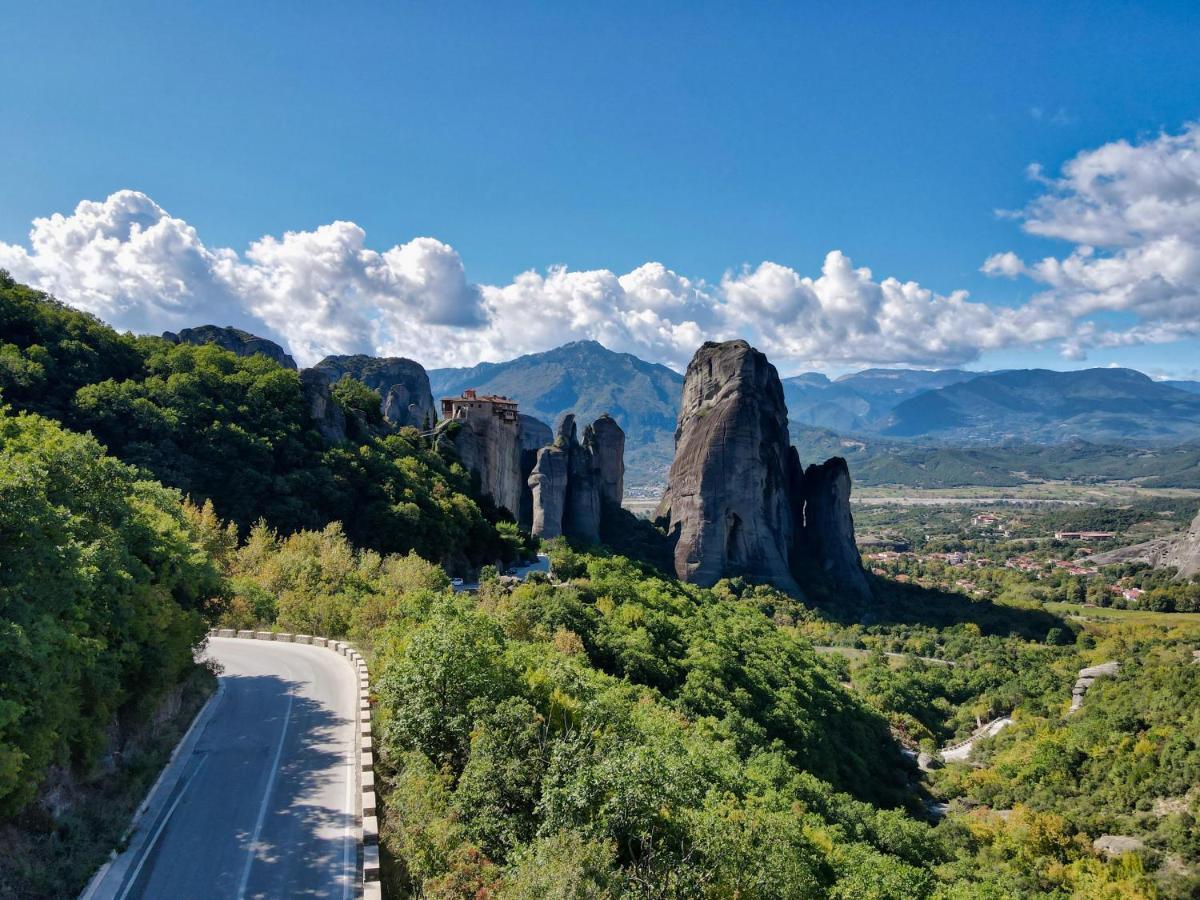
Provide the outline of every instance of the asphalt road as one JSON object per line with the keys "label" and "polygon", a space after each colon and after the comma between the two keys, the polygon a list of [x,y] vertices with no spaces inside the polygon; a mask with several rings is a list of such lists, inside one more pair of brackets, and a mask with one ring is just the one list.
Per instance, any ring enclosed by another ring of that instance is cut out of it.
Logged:
{"label": "asphalt road", "polygon": [[248,640],[212,638],[207,652],[224,667],[218,696],[210,703],[155,791],[130,845],[85,896],[90,900],[137,898],[201,898],[354,897],[357,883],[356,677],[343,658],[318,647]]}

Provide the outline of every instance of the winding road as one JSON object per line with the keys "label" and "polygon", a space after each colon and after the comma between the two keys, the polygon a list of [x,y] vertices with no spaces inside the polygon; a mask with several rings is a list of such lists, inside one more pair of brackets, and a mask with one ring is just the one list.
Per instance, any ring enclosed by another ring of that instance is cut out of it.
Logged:
{"label": "winding road", "polygon": [[218,692],[197,720],[154,790],[126,851],[116,858],[82,895],[83,900],[124,900],[128,898],[201,898],[354,897],[357,888],[359,808],[356,775],[356,674],[343,658],[318,647],[295,644],[211,638],[206,652],[223,667]]}

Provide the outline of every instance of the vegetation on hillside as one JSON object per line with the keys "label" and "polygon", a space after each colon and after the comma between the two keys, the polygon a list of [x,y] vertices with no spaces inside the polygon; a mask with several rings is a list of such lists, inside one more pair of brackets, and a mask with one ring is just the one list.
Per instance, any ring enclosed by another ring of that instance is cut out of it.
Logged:
{"label": "vegetation on hillside", "polygon": [[[371,657],[386,878],[394,895],[436,898],[799,897],[953,898],[1186,896],[1195,891],[1200,740],[1194,631],[1060,618],[1046,604],[1088,597],[1074,574],[982,568],[969,598],[949,561],[896,561],[874,604],[850,606],[827,586],[812,585],[806,602],[736,579],[697,589],[609,550],[551,545],[552,572],[516,585],[485,566],[478,594],[455,594],[444,567],[527,554],[529,538],[477,500],[464,470],[442,459],[412,430],[389,433],[377,418],[378,396],[350,381],[332,391],[353,424],[348,442],[327,447],[309,419],[296,374],[260,358],[124,335],[3,278],[0,293],[0,418],[0,817],[29,826],[12,843],[27,860],[37,827],[61,850],[74,827],[93,828],[96,818],[33,803],[48,773],[85,777],[111,742],[113,724],[145,722],[156,703],[194,669],[192,654],[209,622],[350,637]],[[956,764],[922,777],[909,757],[969,733],[978,720],[1009,713],[1018,723],[981,746],[976,767]],[[602,530],[624,553],[655,562],[663,547],[652,527],[610,510]],[[1077,668],[1112,657],[1122,662],[1119,677],[1096,683],[1080,714],[1063,717]],[[1091,844],[1104,829],[1143,839],[1149,849],[1107,861]],[[25,893],[71,893],[96,840],[55,881]],[[1184,511],[1177,507],[1121,512],[1130,529],[1149,516]],[[984,538],[927,534],[926,544]],[[1123,580],[1159,578],[1134,569]]]}
{"label": "vegetation on hillside", "polygon": [[[442,460],[412,428],[378,436],[369,428],[342,445],[328,447],[310,421],[298,374],[261,355],[243,358],[213,345],[174,344],[157,338],[120,335],[92,318],[0,275],[0,394],[16,408],[55,417],[72,430],[89,431],[116,456],[194,498],[211,500],[220,516],[237,524],[243,533],[260,519],[285,533],[339,521],[357,545],[387,552],[415,551],[457,567],[504,558],[510,547],[493,528],[494,511],[472,498],[469,477],[459,464]],[[379,424],[369,390],[356,383],[338,383],[332,392],[354,423]]]}

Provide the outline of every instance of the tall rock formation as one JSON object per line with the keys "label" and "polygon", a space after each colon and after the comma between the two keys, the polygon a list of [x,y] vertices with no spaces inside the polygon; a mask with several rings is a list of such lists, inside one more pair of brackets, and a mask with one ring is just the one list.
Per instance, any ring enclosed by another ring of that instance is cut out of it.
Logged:
{"label": "tall rock formation", "polygon": [[348,375],[380,393],[382,413],[386,421],[398,427],[411,426],[424,430],[433,426],[437,419],[428,377],[423,367],[413,360],[398,357],[378,358],[362,355],[330,356],[317,363],[316,368],[327,373],[334,382]]}
{"label": "tall rock formation", "polygon": [[495,506],[505,509],[516,519],[520,512],[525,483],[522,477],[522,457],[521,424],[515,412],[511,415],[487,400],[481,398],[476,402],[462,404],[456,410],[453,418],[447,419],[437,426],[434,441],[439,451],[451,449],[466,469],[478,478],[481,493],[489,497]]}
{"label": "tall rock formation", "polygon": [[847,463],[842,457],[833,457],[820,464],[810,465],[804,472],[799,496],[803,498],[802,515],[796,519],[798,527],[796,551],[792,559],[792,568],[796,573],[814,565],[832,583],[860,597],[869,597],[871,592],[856,543],[850,505],[851,482]]}
{"label": "tall rock formation", "polygon": [[554,434],[551,428],[543,422],[529,415],[519,414],[521,456],[520,466],[522,490],[517,521],[521,528],[531,532],[533,521],[533,510],[532,491],[529,485],[529,480],[536,464],[539,450],[553,442]]}
{"label": "tall rock formation", "polygon": [[579,442],[574,414],[566,414],[560,423],[554,443],[540,450],[529,480],[532,504],[532,534],[549,539],[563,535],[582,542],[595,543],[599,541],[603,504],[616,502],[618,506],[624,467],[623,457],[624,433],[612,418],[605,415],[585,429],[583,443]]}
{"label": "tall rock formation", "polygon": [[665,525],[674,546],[675,571],[679,579],[709,587],[724,576],[743,575],[796,594],[799,588],[788,565],[795,536],[789,486],[787,413],[778,373],[762,354],[742,340],[723,343],[704,343],[687,368],[675,440],[676,452],[656,518]]}
{"label": "tall rock formation", "polygon": [[844,460],[836,458],[803,472],[787,431],[787,411],[778,374],[766,357],[743,340],[703,344],[687,368],[676,436],[676,451],[666,491],[656,516],[674,546],[674,568],[679,579],[708,586],[725,577],[744,576],[794,594],[801,592],[797,577],[811,573],[814,567],[839,588],[864,598],[871,594],[855,545],[849,506],[850,479]]}
{"label": "tall rock formation", "polygon": [[592,454],[599,477],[599,485],[601,497],[604,502],[620,505],[624,495],[624,459],[625,433],[613,418],[606,412],[584,430],[583,444]]}
{"label": "tall rock formation", "polygon": [[177,344],[184,343],[199,345],[212,343],[243,357],[248,357],[258,354],[266,356],[286,368],[297,369],[295,361],[280,345],[272,341],[230,326],[224,327],[212,325],[205,325],[192,328],[186,328],[177,333],[163,332],[163,339]]}

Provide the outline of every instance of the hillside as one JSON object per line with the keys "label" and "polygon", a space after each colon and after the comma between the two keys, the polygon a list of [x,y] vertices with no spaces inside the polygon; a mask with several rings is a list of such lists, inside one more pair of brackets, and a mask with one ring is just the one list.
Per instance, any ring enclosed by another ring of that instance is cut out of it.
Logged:
{"label": "hillside", "polygon": [[[410,433],[327,443],[315,422],[298,373],[259,353],[242,357],[213,344],[173,343],[162,338],[121,335],[97,320],[6,278],[0,280],[0,394],[14,409],[52,417],[74,431],[88,431],[116,457],[197,500],[211,499],[218,515],[245,530],[259,520],[285,532],[340,521],[354,541],[381,551],[417,551],[455,567],[494,559],[504,546],[473,496],[469,478]],[[335,391],[328,403],[341,403]]]}
{"label": "hillside", "polygon": [[468,387],[517,399],[522,412],[535,417],[553,427],[565,412],[574,412],[579,421],[591,421],[607,411],[626,432],[626,485],[633,488],[655,481],[662,482],[671,459],[678,404],[683,380],[681,375],[662,365],[650,363],[629,354],[612,352],[595,341],[576,341],[547,352],[527,355],[502,363],[483,363],[471,368],[432,369],[428,373],[435,400],[443,396],[457,394]]}

